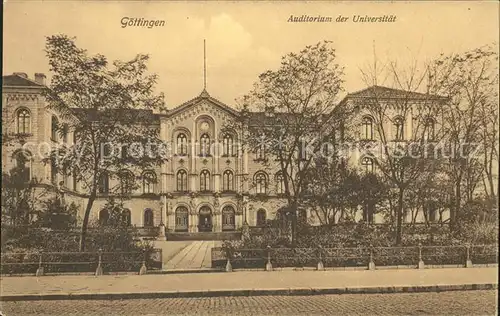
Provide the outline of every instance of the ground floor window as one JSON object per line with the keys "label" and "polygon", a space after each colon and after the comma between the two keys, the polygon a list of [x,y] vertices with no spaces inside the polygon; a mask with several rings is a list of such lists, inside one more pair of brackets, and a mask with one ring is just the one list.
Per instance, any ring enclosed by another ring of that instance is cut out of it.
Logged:
{"label": "ground floor window", "polygon": [[231,206],[225,206],[222,211],[222,230],[225,231],[234,230],[235,228],[235,211],[233,207]]}
{"label": "ground floor window", "polygon": [[177,208],[175,212],[175,231],[180,232],[187,232],[188,230],[188,210],[185,206],[181,206]]}
{"label": "ground floor window", "polygon": [[257,216],[256,225],[259,226],[264,226],[266,223],[266,211],[263,209],[259,209],[257,212]]}
{"label": "ground floor window", "polygon": [[144,212],[144,226],[147,227],[153,227],[154,225],[154,218],[153,211],[150,209],[146,209]]}

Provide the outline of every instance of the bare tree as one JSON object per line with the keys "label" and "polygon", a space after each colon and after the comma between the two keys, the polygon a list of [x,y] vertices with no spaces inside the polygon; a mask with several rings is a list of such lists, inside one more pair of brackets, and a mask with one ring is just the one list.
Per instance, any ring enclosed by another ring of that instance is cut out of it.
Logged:
{"label": "bare tree", "polygon": [[[283,197],[287,204],[286,208],[291,220],[291,239],[294,244],[299,202],[303,199],[305,174],[309,169],[314,156],[324,147],[325,141],[332,142],[336,131],[336,137],[341,137],[341,126],[344,116],[344,111],[337,107],[337,97],[341,90],[343,69],[336,61],[336,53],[329,42],[324,41],[307,47],[297,53],[290,53],[283,57],[279,69],[267,71],[261,74],[252,91],[243,98],[243,118],[242,125],[247,126],[246,146],[255,153],[256,159],[271,173],[277,172],[281,174],[284,187]],[[259,112],[250,114],[250,108]]]}
{"label": "bare tree", "polygon": [[430,65],[429,86],[433,92],[448,95],[449,99],[443,110],[443,126],[446,143],[451,154],[447,162],[445,171],[453,187],[450,220],[452,227],[456,225],[460,219],[460,212],[464,204],[472,200],[480,185],[484,182],[484,193],[495,201],[497,196],[496,177],[497,171],[495,167],[498,161],[498,54],[492,46],[487,46],[468,51],[464,53],[442,56]]}
{"label": "bare tree", "polygon": [[[439,160],[433,157],[433,145],[440,136],[439,126],[436,120],[440,115],[442,106],[446,101],[445,97],[430,94],[426,83],[428,74],[426,70],[420,71],[416,61],[407,67],[400,68],[397,63],[393,60],[377,71],[376,62],[372,68],[361,69],[362,80],[369,88],[351,96],[352,101],[358,110],[357,117],[368,116],[372,121],[374,128],[374,135],[372,140],[367,141],[367,146],[363,151],[372,158],[377,168],[377,172],[381,173],[390,184],[396,196],[395,202],[390,203],[396,222],[396,231],[395,242],[399,245],[402,241],[403,218],[406,211],[405,199],[412,184],[433,176],[439,169]],[[383,87],[378,85],[380,73],[384,75]]]}

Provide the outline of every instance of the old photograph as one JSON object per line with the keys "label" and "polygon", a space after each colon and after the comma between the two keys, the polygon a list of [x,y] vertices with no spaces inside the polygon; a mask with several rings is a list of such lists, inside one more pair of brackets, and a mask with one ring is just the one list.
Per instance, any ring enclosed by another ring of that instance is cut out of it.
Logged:
{"label": "old photograph", "polygon": [[495,1],[374,2],[364,1],[34,1],[4,0],[3,18],[0,315],[493,315],[498,312],[499,6]]}

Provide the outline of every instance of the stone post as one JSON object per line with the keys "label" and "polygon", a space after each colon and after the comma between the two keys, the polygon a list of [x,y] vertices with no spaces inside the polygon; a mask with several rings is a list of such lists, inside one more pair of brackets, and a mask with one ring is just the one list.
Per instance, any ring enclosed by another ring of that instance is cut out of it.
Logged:
{"label": "stone post", "polygon": [[248,224],[249,223],[244,223],[242,227],[242,234],[241,239],[244,240],[248,240],[250,237],[250,230]]}
{"label": "stone post", "polygon": [[268,244],[267,249],[267,261],[265,269],[267,271],[271,271],[273,270],[271,260],[271,248]]}
{"label": "stone post", "polygon": [[230,260],[230,256],[229,251],[227,254],[226,252],[227,260],[227,261],[225,269],[226,272],[231,272],[233,271],[232,266]]}
{"label": "stone post", "polygon": [[95,276],[99,276],[103,275],[102,262],[102,250],[101,247],[98,251],[98,265],[96,269]]}
{"label": "stone post", "polygon": [[468,243],[466,246],[466,262],[465,267],[468,268],[472,268],[473,266],[473,264],[470,257],[470,246]]}
{"label": "stone post", "polygon": [[324,265],[322,261],[322,250],[321,246],[319,246],[318,251],[318,257],[317,270],[319,271],[324,270]]}
{"label": "stone post", "polygon": [[146,249],[144,249],[143,252],[143,258],[142,265],[139,271],[139,275],[143,275],[147,273],[146,260],[147,252],[146,254]]}
{"label": "stone post", "polygon": [[42,264],[43,260],[42,261],[43,252],[40,252],[39,257],[39,265],[36,271],[36,275],[37,277],[45,275],[44,274],[44,269]]}
{"label": "stone post", "polygon": [[419,243],[418,248],[418,257],[419,255],[418,269],[423,269],[425,268],[425,264],[422,259],[422,247],[421,243]]}
{"label": "stone post", "polygon": [[373,247],[374,246],[370,245],[370,255],[369,259],[368,270],[375,270],[375,264],[373,260]]}

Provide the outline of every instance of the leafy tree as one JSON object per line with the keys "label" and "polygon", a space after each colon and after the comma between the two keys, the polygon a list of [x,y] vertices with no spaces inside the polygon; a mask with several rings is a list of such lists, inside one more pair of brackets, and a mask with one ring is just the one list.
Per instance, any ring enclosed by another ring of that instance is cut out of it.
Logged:
{"label": "leafy tree", "polygon": [[77,220],[77,214],[78,208],[75,203],[65,204],[60,196],[56,196],[56,197],[42,202],[43,209],[37,212],[37,216],[33,226],[40,227],[48,228],[58,230],[68,230],[76,226]]}
{"label": "leafy tree", "polygon": [[26,180],[25,174],[27,170],[19,167],[15,167],[8,173],[2,173],[2,196],[1,200],[2,204],[2,223],[7,225],[18,226],[28,225],[32,223],[33,217],[37,212],[36,210],[37,202],[47,193],[43,190],[37,190],[37,184],[40,182],[36,179]]}
{"label": "leafy tree", "polygon": [[123,202],[118,200],[118,201],[112,198],[110,198],[101,210],[101,211],[107,212],[107,218],[106,222],[100,222],[99,225],[109,227],[128,227],[128,219],[125,212],[128,211],[124,207]]}
{"label": "leafy tree", "polygon": [[75,39],[64,35],[47,36],[46,49],[50,69],[53,73],[50,87],[44,92],[50,109],[57,113],[64,123],[57,127],[60,133],[72,132],[76,141],[72,144],[66,144],[52,150],[49,159],[55,162],[58,172],[67,176],[72,176],[81,184],[88,197],[82,224],[80,242],[80,251],[85,250],[85,240],[91,209],[98,195],[100,180],[105,177],[122,179],[120,188],[110,188],[111,193],[116,193],[127,196],[135,182],[133,173],[125,173],[123,169],[143,170],[166,160],[165,149],[159,138],[159,131],[149,125],[152,111],[164,110],[164,94],[155,94],[154,89],[157,79],[157,74],[148,74],[147,67],[148,56],[139,54],[129,61],[115,61],[110,63],[104,55],[89,55],[87,51],[76,46]]}

